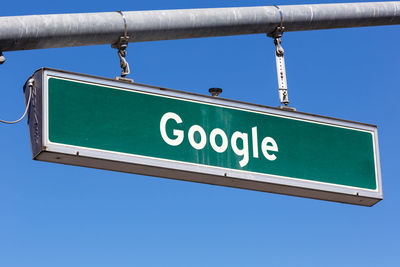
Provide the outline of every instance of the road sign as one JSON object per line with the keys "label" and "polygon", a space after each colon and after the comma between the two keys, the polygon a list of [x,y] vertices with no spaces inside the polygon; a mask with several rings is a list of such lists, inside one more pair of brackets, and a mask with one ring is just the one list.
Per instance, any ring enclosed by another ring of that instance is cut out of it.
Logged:
{"label": "road sign", "polygon": [[[37,160],[53,162],[205,183],[342,202],[370,206],[382,199],[382,192],[377,133],[376,126],[241,102],[138,84],[43,68],[35,72],[33,94],[29,114],[29,124],[33,156]],[[29,96],[29,87],[25,85],[25,97]]]}

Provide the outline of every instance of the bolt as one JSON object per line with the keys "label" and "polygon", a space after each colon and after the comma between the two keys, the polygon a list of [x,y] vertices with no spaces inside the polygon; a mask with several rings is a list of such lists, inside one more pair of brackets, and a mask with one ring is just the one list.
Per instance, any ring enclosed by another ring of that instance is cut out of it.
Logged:
{"label": "bolt", "polygon": [[0,53],[0,65],[4,63],[6,60],[1,51]]}
{"label": "bolt", "polygon": [[211,88],[210,87],[209,92],[211,95],[212,96],[214,97],[218,97],[220,93],[221,94],[222,93],[222,89],[220,88]]}

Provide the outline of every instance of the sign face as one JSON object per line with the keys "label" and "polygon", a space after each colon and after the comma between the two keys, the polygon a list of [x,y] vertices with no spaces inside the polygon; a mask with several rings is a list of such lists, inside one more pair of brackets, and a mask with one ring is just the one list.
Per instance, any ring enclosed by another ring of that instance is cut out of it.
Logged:
{"label": "sign face", "polygon": [[[34,159],[53,162],[127,172],[183,180],[300,196],[370,206],[382,199],[382,191],[376,126],[240,102],[137,84],[42,68],[33,75],[35,82],[29,116],[29,125]],[[29,88],[25,86],[25,96],[29,96]]]}

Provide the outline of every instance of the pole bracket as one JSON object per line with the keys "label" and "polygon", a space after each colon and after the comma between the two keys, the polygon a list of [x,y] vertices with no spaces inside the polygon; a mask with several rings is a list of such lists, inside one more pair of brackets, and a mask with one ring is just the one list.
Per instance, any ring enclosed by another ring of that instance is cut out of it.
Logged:
{"label": "pole bracket", "polygon": [[283,21],[283,15],[282,11],[278,6],[274,6],[279,10],[280,18],[280,25],[271,32],[266,35],[274,39],[276,64],[277,74],[279,93],[280,103],[287,107],[289,103],[287,87],[287,83],[285,63],[284,56],[284,50],[281,44],[282,42],[281,38],[284,32]]}
{"label": "pole bracket", "polygon": [[117,12],[122,16],[124,24],[124,35],[119,38],[118,42],[115,43],[110,46],[113,48],[118,49],[118,54],[120,61],[120,66],[122,70],[121,72],[121,76],[120,77],[116,77],[116,79],[121,80],[132,82],[133,82],[133,79],[124,78],[130,73],[129,63],[126,61],[127,49],[130,37],[128,36],[127,29],[127,23],[126,18],[122,11],[115,11]]}

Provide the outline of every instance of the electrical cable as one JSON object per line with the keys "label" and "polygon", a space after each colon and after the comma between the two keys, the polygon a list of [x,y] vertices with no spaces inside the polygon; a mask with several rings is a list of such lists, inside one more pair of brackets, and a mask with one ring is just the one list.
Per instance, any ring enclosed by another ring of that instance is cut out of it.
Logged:
{"label": "electrical cable", "polygon": [[25,111],[23,115],[18,119],[14,121],[10,121],[0,120],[1,123],[10,124],[15,124],[21,121],[26,115],[28,111],[30,105],[32,94],[32,88],[33,84],[29,85],[30,93],[29,91],[29,96]]}

